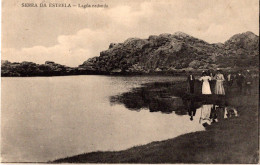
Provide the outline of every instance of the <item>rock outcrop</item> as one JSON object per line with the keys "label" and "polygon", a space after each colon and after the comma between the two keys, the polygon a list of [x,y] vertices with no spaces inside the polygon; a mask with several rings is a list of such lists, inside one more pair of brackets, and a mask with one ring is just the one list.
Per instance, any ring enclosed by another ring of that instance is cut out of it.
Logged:
{"label": "rock outcrop", "polygon": [[70,75],[77,74],[78,72],[77,68],[73,68],[58,64],[57,64],[54,62],[50,61],[46,61],[45,64],[38,64],[31,62],[23,61],[25,62],[17,63],[18,62],[10,63],[12,62],[2,60],[1,63],[1,76],[7,77],[11,76],[14,77],[18,77],[23,76],[21,77],[32,76],[53,76],[66,75]]}
{"label": "rock outcrop", "polygon": [[80,67],[94,72],[111,73],[120,73],[124,74],[131,73],[148,73],[177,70],[182,69],[213,69],[219,67],[225,68],[230,67],[237,67],[258,66],[258,56],[259,52],[258,48],[259,40],[258,36],[250,32],[235,35],[223,44],[223,43],[210,44],[204,41],[181,32],[177,32],[173,34],[162,34],[158,36],[151,36],[147,39],[132,38],[128,39],[123,43],[112,43],[109,45],[109,49],[101,52],[99,57],[95,57],[87,60]]}

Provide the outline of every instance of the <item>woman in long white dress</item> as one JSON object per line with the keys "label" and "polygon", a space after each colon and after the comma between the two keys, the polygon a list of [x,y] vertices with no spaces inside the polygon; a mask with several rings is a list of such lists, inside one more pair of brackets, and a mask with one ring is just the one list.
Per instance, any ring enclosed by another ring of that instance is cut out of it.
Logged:
{"label": "woman in long white dress", "polygon": [[223,81],[225,80],[223,75],[219,69],[217,72],[217,73],[214,78],[216,81],[215,90],[215,94],[220,95],[225,95],[225,89],[224,91]]}
{"label": "woman in long white dress", "polygon": [[207,94],[212,94],[210,87],[209,81],[211,80],[211,77],[209,76],[204,72],[202,73],[202,77],[198,80],[203,82],[202,87],[202,94],[209,95]]}

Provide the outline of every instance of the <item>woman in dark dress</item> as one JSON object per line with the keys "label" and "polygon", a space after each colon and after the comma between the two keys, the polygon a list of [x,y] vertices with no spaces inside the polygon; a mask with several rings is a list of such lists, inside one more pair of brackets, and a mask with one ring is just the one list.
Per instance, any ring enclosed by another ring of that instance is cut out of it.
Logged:
{"label": "woman in dark dress", "polygon": [[214,91],[215,82],[213,78],[214,78],[214,76],[211,70],[208,70],[207,73],[209,77],[210,75],[211,79],[209,82],[211,90],[212,91]]}

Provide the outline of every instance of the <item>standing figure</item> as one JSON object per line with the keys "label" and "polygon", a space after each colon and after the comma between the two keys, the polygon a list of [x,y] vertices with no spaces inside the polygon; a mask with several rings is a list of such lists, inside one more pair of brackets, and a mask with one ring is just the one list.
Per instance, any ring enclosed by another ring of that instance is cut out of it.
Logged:
{"label": "standing figure", "polygon": [[243,88],[244,76],[240,73],[242,72],[238,72],[238,74],[236,78],[236,80],[239,92],[241,94],[243,90]]}
{"label": "standing figure", "polygon": [[212,94],[210,87],[209,82],[211,79],[210,75],[209,77],[204,71],[202,74],[202,77],[198,80],[203,82],[202,87],[202,94],[209,95],[207,94]]}
{"label": "standing figure", "polygon": [[227,90],[230,91],[232,86],[234,77],[230,70],[228,71],[227,80],[227,86],[228,86]]}
{"label": "standing figure", "polygon": [[211,91],[214,91],[214,78],[213,74],[209,69],[208,72],[208,76],[212,77],[211,78],[211,80],[209,82]]}
{"label": "standing figure", "polygon": [[188,83],[189,87],[189,91],[190,93],[194,93],[194,86],[195,78],[191,71],[189,71],[189,74],[187,78]]}
{"label": "standing figure", "polygon": [[252,78],[251,74],[249,70],[248,69],[246,74],[245,81],[246,79],[245,84],[245,94],[251,94],[251,90],[252,82],[253,81]]}
{"label": "standing figure", "polygon": [[223,75],[219,69],[217,72],[217,73],[214,78],[216,81],[215,90],[215,94],[220,95],[225,95],[225,89],[224,91],[223,81],[225,80]]}

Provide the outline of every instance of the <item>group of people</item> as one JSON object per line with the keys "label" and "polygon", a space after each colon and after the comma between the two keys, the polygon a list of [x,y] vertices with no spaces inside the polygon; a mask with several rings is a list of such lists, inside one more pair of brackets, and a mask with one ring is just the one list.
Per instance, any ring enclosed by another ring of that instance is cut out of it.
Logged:
{"label": "group of people", "polygon": [[[249,69],[243,72],[239,71],[235,73],[229,70],[225,75],[221,69],[217,69],[215,73],[208,71],[203,71],[201,76],[196,79],[194,75],[190,71],[187,78],[188,84],[188,90],[190,93],[194,93],[195,83],[197,81],[201,82],[202,86],[201,90],[201,94],[205,95],[209,95],[213,94],[223,96],[230,93],[233,86],[235,81],[236,82],[239,93],[250,94],[251,96],[251,89],[254,81],[257,80],[257,76],[254,80],[253,74],[252,75]],[[199,111],[197,117],[199,117],[199,122],[204,126],[210,125],[213,122],[217,122],[222,119],[233,117],[237,117],[238,115],[236,108],[232,107],[226,102],[225,97],[219,97],[220,100],[216,100],[212,102],[207,102],[207,100],[203,100],[203,105],[199,108],[195,108],[194,101],[190,101],[188,110],[191,121],[195,115],[197,110]]]}
{"label": "group of people", "polygon": [[[198,80],[202,82],[202,89],[201,93],[205,95],[215,94],[218,95],[225,95],[226,93],[224,86],[224,81],[226,81],[227,89],[228,92],[231,88],[233,84],[234,80],[236,80],[239,90],[240,93],[242,93],[243,85],[245,88],[245,93],[250,94],[251,94],[251,86],[253,82],[253,80],[249,69],[244,75],[240,71],[236,74],[231,73],[231,71],[228,71],[227,75],[225,77],[223,73],[220,69],[217,69],[215,76],[211,71],[203,71],[201,76]],[[191,71],[190,71],[187,79],[188,83],[188,88],[190,93],[194,93],[194,85],[196,80],[194,75],[193,75]]]}

